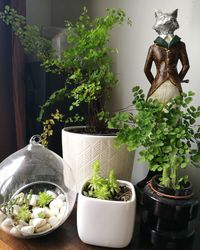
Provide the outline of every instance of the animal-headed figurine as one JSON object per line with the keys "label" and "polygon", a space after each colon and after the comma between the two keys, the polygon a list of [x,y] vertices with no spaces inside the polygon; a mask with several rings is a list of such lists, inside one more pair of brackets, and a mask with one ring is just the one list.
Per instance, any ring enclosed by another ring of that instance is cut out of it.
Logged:
{"label": "animal-headed figurine", "polygon": [[[177,9],[171,13],[164,13],[160,11],[156,10],[155,15],[156,21],[153,27],[154,29],[159,35],[154,42],[154,43],[149,49],[144,69],[147,78],[151,84],[150,89],[148,93],[148,98],[157,99],[162,103],[166,103],[172,98],[178,95],[182,92],[181,82],[182,82],[189,68],[189,63],[185,45],[177,35],[174,35],[174,31],[180,27],[177,21],[177,15],[178,11]],[[151,71],[152,64],[154,61],[156,68],[157,72],[155,78]],[[182,65],[180,72],[177,71],[177,66],[179,59]]]}

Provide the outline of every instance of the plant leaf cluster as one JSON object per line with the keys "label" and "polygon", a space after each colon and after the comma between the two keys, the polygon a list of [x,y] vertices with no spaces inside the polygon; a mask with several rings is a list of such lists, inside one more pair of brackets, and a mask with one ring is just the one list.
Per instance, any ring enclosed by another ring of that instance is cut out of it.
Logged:
{"label": "plant leaf cluster", "polygon": [[38,58],[42,61],[48,60],[48,58],[52,57],[54,52],[52,48],[51,43],[48,39],[43,38],[40,34],[40,30],[37,26],[33,25],[27,25],[26,23],[26,19],[24,16],[20,15],[13,9],[10,6],[6,5],[3,12],[0,12],[0,19],[6,23],[8,25],[10,25],[13,31],[19,38],[26,53],[35,53]]}
{"label": "plant leaf cluster", "polygon": [[37,201],[37,205],[40,207],[44,207],[48,205],[53,199],[53,197],[49,194],[45,192],[39,192],[39,196]]}
{"label": "plant leaf cluster", "polygon": [[16,218],[18,221],[21,220],[26,222],[30,222],[29,221],[31,218],[31,210],[30,212],[29,207],[27,204],[23,204],[25,205],[20,206],[18,213],[16,217]]}
{"label": "plant leaf cluster", "polygon": [[[26,19],[8,6],[0,14],[0,18],[7,24],[11,26],[15,34],[19,37],[26,52],[30,53],[35,52],[37,56],[41,61],[44,68],[47,72],[58,74],[62,74],[66,76],[64,87],[54,92],[46,101],[42,106],[38,119],[41,123],[46,109],[56,102],[63,100],[67,102],[66,109],[73,112],[72,116],[65,121],[68,122],[77,122],[77,117],[79,117],[81,122],[84,118],[78,115],[78,109],[82,104],[86,105],[84,117],[85,123],[93,128],[97,128],[102,125],[97,116],[98,112],[104,109],[106,99],[110,97],[110,92],[117,83],[115,76],[112,71],[111,67],[112,63],[111,55],[118,52],[117,50],[109,47],[110,30],[117,25],[122,25],[126,20],[129,25],[131,24],[130,19],[126,19],[125,14],[123,10],[119,9],[107,9],[107,15],[92,20],[88,14],[87,8],[85,6],[77,22],[73,23],[66,21],[65,27],[67,47],[63,52],[61,58],[56,58],[55,54],[48,40],[40,36],[39,28],[35,26],[26,25]],[[76,115],[73,115],[75,111]]]}
{"label": "plant leaf cluster", "polygon": [[119,193],[120,189],[119,184],[117,181],[113,170],[110,171],[109,176],[108,178],[105,178],[100,175],[100,166],[99,161],[97,161],[92,165],[92,169],[93,171],[91,179],[88,181],[86,190],[85,188],[83,192],[84,195],[89,197],[101,199],[105,200],[109,200],[113,199],[114,196]]}
{"label": "plant leaf cluster", "polygon": [[116,142],[118,146],[126,143],[128,150],[134,150],[141,146],[145,147],[140,152],[140,161],[146,161],[150,170],[162,172],[161,183],[163,185],[175,189],[180,189],[182,183],[188,180],[187,176],[180,176],[180,168],[185,169],[188,165],[198,166],[200,159],[200,148],[199,144],[200,134],[200,127],[196,125],[196,121],[200,116],[200,107],[195,107],[191,105],[194,93],[190,91],[187,93],[183,93],[170,101],[165,105],[156,100],[146,99],[142,89],[137,86],[133,88],[133,104],[135,108],[135,112],[133,113],[126,111],[115,114],[108,122],[110,128],[114,128],[119,129]]}

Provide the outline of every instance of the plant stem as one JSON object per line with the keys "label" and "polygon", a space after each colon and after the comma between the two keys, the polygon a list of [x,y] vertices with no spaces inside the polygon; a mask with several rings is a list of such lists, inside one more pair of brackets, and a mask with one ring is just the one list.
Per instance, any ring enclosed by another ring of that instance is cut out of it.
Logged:
{"label": "plant stem", "polygon": [[171,184],[172,188],[176,189],[177,178],[177,174],[178,168],[176,161],[176,157],[174,154],[171,158],[171,162],[170,167],[171,172],[170,174]]}
{"label": "plant stem", "polygon": [[168,175],[169,177],[169,169],[167,167],[163,167],[162,178],[162,185],[166,187],[169,187],[169,183],[170,183],[169,179]]}

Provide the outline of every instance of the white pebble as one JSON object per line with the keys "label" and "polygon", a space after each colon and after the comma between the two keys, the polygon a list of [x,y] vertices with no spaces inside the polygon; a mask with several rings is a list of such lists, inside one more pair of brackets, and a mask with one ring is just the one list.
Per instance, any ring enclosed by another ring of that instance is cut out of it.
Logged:
{"label": "white pebble", "polygon": [[41,214],[41,213],[45,215],[44,216],[45,218],[46,212],[45,208],[36,207],[32,209],[32,217],[35,218],[39,218]]}
{"label": "white pebble", "polygon": [[12,227],[14,223],[12,219],[10,218],[6,218],[1,224],[2,227]]}
{"label": "white pebble", "polygon": [[36,229],[46,224],[46,220],[41,218],[36,218],[32,220],[32,224]]}
{"label": "white pebble", "polygon": [[55,207],[51,207],[53,208],[50,208],[50,212],[51,216],[56,215],[56,217],[59,213],[59,209]]}
{"label": "white pebble", "polygon": [[20,207],[19,205],[14,205],[12,206],[13,210],[13,214],[15,215],[19,215],[18,214]]}
{"label": "white pebble", "polygon": [[22,220],[19,220],[18,225],[22,227],[23,226],[28,226],[28,223]]}
{"label": "white pebble", "polygon": [[48,207],[44,207],[45,211],[45,217],[49,218],[51,215],[50,209]]}
{"label": "white pebble", "polygon": [[51,228],[51,225],[48,223],[45,224],[45,225],[36,229],[35,232],[38,233],[43,232]]}
{"label": "white pebble", "polygon": [[17,237],[18,237],[22,234],[20,232],[21,226],[20,228],[16,226],[12,227],[12,229],[10,231],[11,234]]}
{"label": "white pebble", "polygon": [[63,206],[63,201],[60,199],[56,199],[58,198],[54,199],[52,202],[51,201],[49,205],[50,209],[53,207],[55,207],[59,209]]}
{"label": "white pebble", "polygon": [[64,216],[64,215],[66,212],[66,208],[64,207],[63,206],[60,210],[60,215],[63,216]]}
{"label": "white pebble", "polygon": [[21,228],[21,233],[25,236],[32,235],[34,232],[34,226],[25,226]]}
{"label": "white pebble", "polygon": [[59,218],[61,218],[66,214],[67,210],[67,202],[63,202],[63,205],[59,211],[60,213],[59,214]]}
{"label": "white pebble", "polygon": [[59,213],[57,216],[57,217],[59,220],[60,221],[63,219],[64,215],[64,213]]}
{"label": "white pebble", "polygon": [[35,194],[32,194],[30,200],[29,201],[29,205],[34,206],[36,206],[37,202],[39,196]]}
{"label": "white pebble", "polygon": [[17,194],[14,198],[16,201],[17,206],[18,205],[22,205],[24,200],[24,195],[25,197],[24,193],[21,193]]}
{"label": "white pebble", "polygon": [[33,223],[33,219],[30,219],[29,221],[29,225],[31,225],[32,227]]}
{"label": "white pebble", "polygon": [[54,192],[50,190],[47,190],[46,193],[52,196],[52,197],[54,200],[57,196],[58,195]]}
{"label": "white pebble", "polygon": [[63,215],[66,213],[67,207],[66,205],[63,205],[60,210],[60,214]]}
{"label": "white pebble", "polygon": [[64,194],[59,194],[57,198],[57,199],[61,199],[63,202],[66,201],[66,198]]}
{"label": "white pebble", "polygon": [[59,219],[55,216],[51,216],[48,220],[48,222],[52,227],[58,223],[59,221]]}
{"label": "white pebble", "polygon": [[2,212],[0,210],[0,225],[6,217],[6,215]]}

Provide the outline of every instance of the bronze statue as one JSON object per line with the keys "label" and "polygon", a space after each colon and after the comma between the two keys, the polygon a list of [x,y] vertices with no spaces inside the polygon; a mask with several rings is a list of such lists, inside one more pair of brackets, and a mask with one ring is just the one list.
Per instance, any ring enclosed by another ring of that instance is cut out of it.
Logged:
{"label": "bronze statue", "polygon": [[[177,14],[178,10],[177,9],[171,13],[163,13],[157,10],[155,12],[156,21],[153,27],[154,29],[159,35],[149,49],[144,69],[145,74],[151,85],[150,89],[148,93],[148,98],[157,99],[163,103],[168,103],[169,99],[174,97],[178,95],[182,92],[181,82],[188,82],[183,80],[189,68],[189,63],[185,45],[177,35],[174,35],[174,31],[180,27],[177,21]],[[157,73],[155,77],[153,75],[151,71],[152,63],[154,62],[156,67]],[[177,66],[179,59],[182,65],[182,68],[179,73],[177,70]]]}

